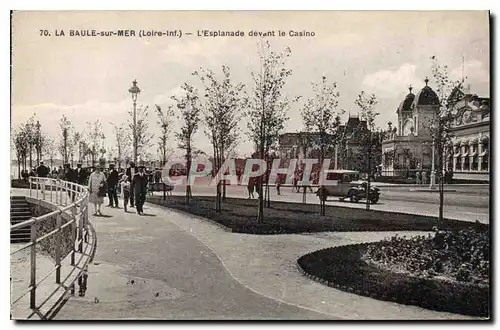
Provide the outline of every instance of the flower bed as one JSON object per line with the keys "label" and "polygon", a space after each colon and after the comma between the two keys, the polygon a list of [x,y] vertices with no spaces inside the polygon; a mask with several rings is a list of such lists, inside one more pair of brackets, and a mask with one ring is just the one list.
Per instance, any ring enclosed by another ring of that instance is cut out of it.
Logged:
{"label": "flower bed", "polygon": [[[450,269],[449,276],[433,275],[430,271],[420,273],[408,271],[401,271],[408,255],[417,256],[416,252],[408,252],[412,249],[416,249],[416,245],[427,245],[421,249],[422,260],[427,260],[429,256],[434,256],[428,242],[441,242],[440,236],[433,238],[421,238],[416,240],[396,239],[389,241],[342,246],[320,250],[305,255],[298,259],[297,263],[301,270],[309,277],[324,284],[342,290],[382,300],[391,301],[403,304],[414,305],[429,309],[482,317],[489,317],[489,304],[490,290],[487,278],[483,276],[481,272],[469,277],[467,281],[459,275],[461,268],[451,266],[460,264],[458,260],[464,260],[459,251],[483,251],[483,240],[485,233],[471,233],[449,233],[444,235],[445,242],[460,237],[455,242],[460,248],[450,248],[457,256],[449,259],[454,260],[444,264],[442,269]],[[384,252],[387,257],[380,257],[377,262],[372,259],[367,262],[369,255],[377,254],[377,251],[387,251],[389,245],[391,253]],[[436,263],[436,259],[431,263],[419,262],[415,261],[407,262],[414,266],[422,264],[428,266],[429,271]],[[388,266],[389,260],[393,260],[400,267]],[[475,237],[468,242],[467,237]],[[473,244],[478,246],[469,249]],[[384,267],[381,260],[385,260]],[[447,254],[454,255],[451,251]]]}
{"label": "flower bed", "polygon": [[489,233],[471,230],[438,232],[432,237],[417,236],[410,239],[403,237],[393,237],[389,240],[383,241],[376,246],[368,246],[362,257],[364,261],[395,272],[407,273],[413,276],[422,277],[440,277],[446,280],[488,285],[489,279]]}

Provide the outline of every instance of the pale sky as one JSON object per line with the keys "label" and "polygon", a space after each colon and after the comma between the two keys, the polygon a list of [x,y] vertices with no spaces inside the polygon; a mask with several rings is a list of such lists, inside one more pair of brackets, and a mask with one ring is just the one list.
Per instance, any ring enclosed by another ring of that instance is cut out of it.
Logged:
{"label": "pale sky", "polygon": [[[482,96],[489,96],[489,18],[487,12],[455,11],[440,12],[426,11],[402,12],[337,12],[333,11],[273,12],[248,11],[244,12],[152,12],[14,12],[12,22],[12,127],[26,121],[35,111],[45,133],[59,137],[59,120],[64,113],[78,131],[83,131],[86,122],[100,118],[107,136],[106,147],[115,145],[110,122],[118,124],[127,120],[127,111],[133,106],[128,91],[133,79],[137,79],[141,92],[137,103],[150,106],[150,128],[156,135],[152,152],[155,156],[158,132],[154,104],[166,105],[184,82],[200,83],[190,73],[202,66],[219,73],[221,65],[228,65],[232,70],[234,82],[244,82],[251,92],[250,70],[258,68],[257,42],[261,38],[247,36],[249,31],[286,31],[287,37],[267,37],[275,51],[280,51],[287,45],[293,52],[287,65],[293,72],[284,89],[289,97],[302,96],[305,100],[311,93],[311,81],[319,81],[322,75],[339,84],[340,107],[355,115],[358,111],[353,101],[360,91],[375,93],[379,100],[377,111],[381,113],[375,124],[385,128],[388,121],[396,122],[396,108],[408,92],[408,85],[414,85],[414,94],[423,87],[425,76],[431,77],[431,56],[437,56],[441,63],[449,67],[453,78],[460,79],[463,70],[472,92]],[[167,37],[78,37],[69,35],[70,30],[83,30],[103,31],[124,29],[147,30],[183,30],[183,38]],[[244,31],[246,37],[197,37],[197,31],[202,29]],[[295,132],[302,128],[299,103],[291,109],[285,132]],[[246,135],[246,125],[242,119],[242,141],[238,148],[240,155],[248,155],[253,149]],[[201,127],[195,138],[195,146],[207,152],[212,149]],[[315,37],[288,37],[289,30],[315,32]],[[47,29],[52,36],[40,36],[40,29]],[[55,37],[55,29],[64,30],[65,36]],[[170,147],[177,147],[172,133]]]}

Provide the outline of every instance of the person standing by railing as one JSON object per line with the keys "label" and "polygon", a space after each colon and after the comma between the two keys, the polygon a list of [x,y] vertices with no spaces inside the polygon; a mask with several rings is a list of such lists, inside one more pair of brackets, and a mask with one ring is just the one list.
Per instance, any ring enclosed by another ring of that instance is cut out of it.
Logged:
{"label": "person standing by railing", "polygon": [[90,193],[90,198],[89,196],[90,203],[94,204],[94,208],[95,210],[94,215],[102,215],[100,208],[104,201],[104,197],[106,194],[106,179],[104,174],[102,171],[102,166],[100,163],[95,169],[95,171],[90,175],[88,185]]}

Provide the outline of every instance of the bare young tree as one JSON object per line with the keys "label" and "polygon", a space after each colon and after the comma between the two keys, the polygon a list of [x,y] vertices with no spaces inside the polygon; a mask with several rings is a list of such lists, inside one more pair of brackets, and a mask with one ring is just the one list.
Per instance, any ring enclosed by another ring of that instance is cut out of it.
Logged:
{"label": "bare young tree", "polygon": [[[319,159],[320,167],[322,168],[326,154],[334,150],[330,149],[335,146],[340,135],[339,128],[341,124],[340,117],[344,112],[343,110],[337,110],[338,106],[338,101],[340,94],[337,89],[337,82],[328,83],[326,76],[323,76],[320,83],[312,83],[313,96],[307,99],[302,110],[302,118],[304,126],[308,133],[312,133],[319,138]],[[323,192],[320,199],[320,214],[325,216],[326,207],[325,205],[326,197]],[[324,187],[320,187],[320,191],[324,190]],[[304,188],[304,195],[306,191]]]}
{"label": "bare young tree", "polygon": [[175,135],[177,139],[179,148],[185,150],[186,154],[185,153],[187,171],[186,198],[186,204],[190,204],[191,191],[191,187],[189,183],[190,175],[190,170],[192,161],[193,147],[192,143],[193,137],[199,128],[201,107],[200,109],[198,94],[197,90],[192,86],[186,83],[182,87],[184,94],[182,97],[171,96],[176,103],[180,113],[178,117],[182,120],[182,125],[180,129]]}
{"label": "bare young tree", "polygon": [[[252,71],[251,75],[253,83],[251,97],[249,97],[248,110],[245,114],[248,124],[248,134],[255,147],[258,152],[261,159],[266,159],[270,150],[276,147],[280,135],[288,118],[287,113],[292,102],[296,102],[298,98],[291,101],[283,94],[283,90],[286,80],[292,73],[292,69],[287,69],[285,65],[287,59],[291,54],[291,49],[287,46],[282,53],[276,53],[272,51],[270,43],[267,41],[260,44],[258,53],[260,61],[260,66],[258,72]],[[258,222],[262,222],[264,218],[263,209],[264,205],[263,190],[264,178],[261,176],[257,183],[257,190],[259,194]],[[269,189],[267,184],[267,193],[269,193]]]}
{"label": "bare young tree", "polygon": [[44,145],[43,143],[44,153],[47,155],[50,162],[50,167],[52,170],[53,166],[53,163],[54,159],[57,154],[57,148],[56,141],[53,137],[49,136],[47,136],[46,135]]}
{"label": "bare young tree", "polygon": [[378,102],[377,97],[373,94],[369,95],[362,91],[361,91],[354,103],[360,108],[360,119],[366,123],[368,130],[363,127],[358,127],[358,136],[360,140],[362,148],[361,156],[362,158],[363,169],[367,176],[366,199],[366,209],[369,210],[371,201],[369,197],[370,188],[373,171],[373,157],[378,145],[377,140],[378,135],[374,135],[375,127],[375,119],[380,113],[376,112],[375,108]]}
{"label": "bare young tree", "polygon": [[148,106],[138,106],[136,113],[136,123],[134,131],[133,116],[133,110],[129,111],[129,121],[128,125],[131,132],[131,136],[136,136],[136,147],[135,145],[137,157],[142,161],[144,160],[151,146],[151,140],[153,139],[154,135],[149,132],[148,117]]}
{"label": "bare young tree", "polygon": [[102,140],[103,132],[102,125],[98,118],[95,122],[87,122],[87,129],[86,133],[88,146],[87,151],[91,158],[91,166],[94,166],[98,156],[101,148],[100,141]]}
{"label": "bare young tree", "polygon": [[[214,156],[214,172],[218,173],[229,154],[235,147],[238,140],[239,133],[238,126],[239,115],[244,103],[243,90],[244,86],[242,83],[234,84],[231,80],[230,67],[223,65],[222,70],[223,77],[220,79],[209,69],[201,68],[192,74],[198,76],[203,84],[205,93],[201,104],[203,110],[204,120],[206,128],[205,133],[210,140],[212,144]],[[221,203],[226,197],[226,187],[225,182],[219,181],[216,190],[216,211],[220,212],[222,208]]]}
{"label": "bare young tree", "polygon": [[116,158],[116,162],[119,168],[120,168],[124,160],[124,156],[128,149],[130,142],[130,136],[126,133],[128,133],[126,128],[124,124],[118,125],[111,123],[113,127],[113,130],[116,141],[116,148],[113,149],[115,156],[112,158]]}
{"label": "bare young tree", "polygon": [[81,159],[81,152],[80,148],[82,139],[82,134],[79,132],[74,132],[72,140],[72,146],[71,163],[73,166],[73,161],[75,156],[76,156],[78,163]]}
{"label": "bare young tree", "polygon": [[162,156],[161,161],[161,167],[165,166],[167,159],[167,150],[168,152],[167,144],[169,136],[170,136],[172,123],[172,119],[174,115],[174,109],[172,105],[169,105],[165,111],[158,105],[156,105],[156,112],[158,116],[158,122],[157,122],[161,129],[161,134],[158,142],[159,150]]}
{"label": "bare young tree", "polygon": [[69,158],[69,150],[71,142],[70,139],[71,123],[67,118],[65,115],[62,115],[59,126],[60,126],[61,132],[61,138],[59,146],[59,151],[63,159],[63,163],[67,163]]}
{"label": "bare young tree", "polygon": [[429,123],[429,128],[435,150],[436,166],[435,176],[439,183],[439,204],[438,223],[442,223],[444,208],[444,183],[445,161],[445,152],[448,146],[451,145],[451,140],[453,136],[451,128],[454,118],[452,111],[452,106],[459,100],[453,97],[452,98],[454,89],[462,89],[465,79],[453,81],[450,76],[447,66],[440,64],[436,56],[431,56],[432,64],[431,70],[435,86],[435,90],[439,100],[439,109]]}

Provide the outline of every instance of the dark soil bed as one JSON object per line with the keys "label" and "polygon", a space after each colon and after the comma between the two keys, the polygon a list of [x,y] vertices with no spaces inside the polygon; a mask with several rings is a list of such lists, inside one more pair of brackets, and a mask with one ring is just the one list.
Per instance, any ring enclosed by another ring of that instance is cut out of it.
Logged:
{"label": "dark soil bed", "polygon": [[298,265],[303,272],[312,279],[341,290],[381,300],[390,301],[408,305],[414,305],[433,310],[451,312],[466,315],[485,317],[489,316],[489,286],[469,283],[447,281],[435,278],[428,278],[414,277],[407,274],[398,273],[369,264],[362,260],[362,255],[368,247],[375,248],[381,245],[381,242],[342,246],[316,251],[305,255],[298,259]]}
{"label": "dark soil bed", "polygon": [[[256,234],[271,234],[334,231],[431,231],[438,221],[433,217],[387,212],[332,206],[326,206],[326,216],[322,217],[319,214],[319,205],[281,202],[271,202],[271,208],[264,208],[264,222],[257,223],[258,200],[228,198],[226,202],[222,204],[222,213],[216,213],[214,209],[215,203],[215,197],[197,196],[192,199],[190,205],[185,205],[185,197],[179,196],[168,196],[165,201],[161,196],[148,196],[147,201],[152,203],[210,219],[226,227],[233,232]],[[461,229],[475,227],[488,228],[489,225],[446,219],[438,226],[443,229]]]}

